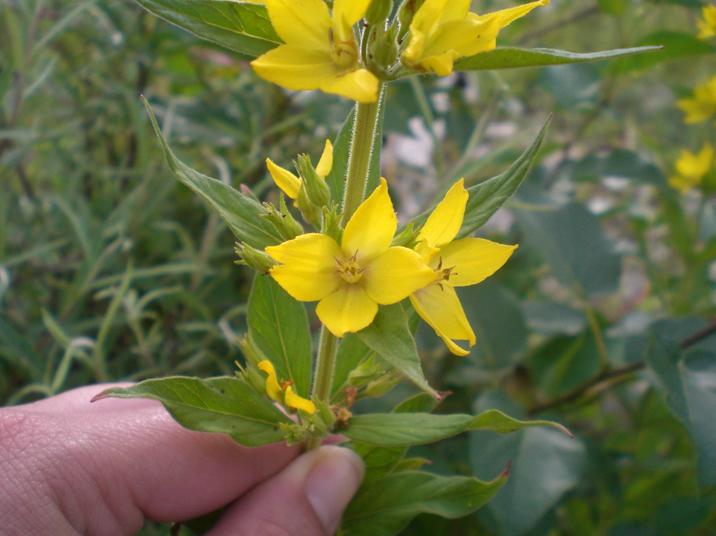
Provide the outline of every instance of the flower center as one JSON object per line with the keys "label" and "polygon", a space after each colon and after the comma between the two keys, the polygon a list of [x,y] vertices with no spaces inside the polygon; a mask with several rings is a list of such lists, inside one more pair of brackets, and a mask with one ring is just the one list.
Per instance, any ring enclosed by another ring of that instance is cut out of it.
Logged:
{"label": "flower center", "polygon": [[441,281],[448,281],[451,276],[458,274],[454,270],[455,266],[447,267],[443,267],[443,260],[440,256],[437,267],[435,269]]}
{"label": "flower center", "polygon": [[344,281],[351,284],[358,282],[362,277],[364,270],[357,261],[355,253],[353,256],[347,259],[336,259],[338,272]]}
{"label": "flower center", "polygon": [[335,65],[341,68],[348,68],[354,66],[357,60],[357,51],[355,41],[352,39],[344,41],[339,41],[335,39],[334,31],[330,30],[329,32],[330,48],[330,56]]}

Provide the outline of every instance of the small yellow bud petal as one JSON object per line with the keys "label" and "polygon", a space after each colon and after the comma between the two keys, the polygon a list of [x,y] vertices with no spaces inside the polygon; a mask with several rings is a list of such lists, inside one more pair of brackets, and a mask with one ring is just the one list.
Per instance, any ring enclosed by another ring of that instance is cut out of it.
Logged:
{"label": "small yellow bud petal", "polygon": [[275,164],[271,159],[267,158],[266,163],[267,168],[276,185],[290,198],[294,200],[298,198],[302,184],[300,179],[295,175],[286,169]]}
{"label": "small yellow bud petal", "polygon": [[316,168],[316,172],[320,177],[324,178],[330,174],[333,164],[333,147],[331,142],[328,138],[325,143],[324,150]]}
{"label": "small yellow bud petal", "polygon": [[272,363],[268,360],[263,360],[258,363],[258,368],[262,371],[267,374],[266,381],[266,392],[271,399],[277,401],[281,401],[281,396],[282,390],[279,384],[275,369]]}
{"label": "small yellow bud petal", "polygon": [[294,392],[293,388],[291,386],[287,386],[285,390],[284,397],[285,403],[287,407],[298,410],[308,414],[314,414],[316,411],[316,406],[312,401],[302,397]]}

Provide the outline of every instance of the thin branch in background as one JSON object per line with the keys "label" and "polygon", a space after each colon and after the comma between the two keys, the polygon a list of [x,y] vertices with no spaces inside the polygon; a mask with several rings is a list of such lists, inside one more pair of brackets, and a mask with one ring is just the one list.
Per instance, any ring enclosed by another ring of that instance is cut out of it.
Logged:
{"label": "thin branch in background", "polygon": [[[645,361],[639,361],[620,367],[603,371],[590,380],[561,396],[543,403],[536,404],[527,412],[531,415],[573,403],[587,395],[603,391],[603,384],[611,385],[621,383],[631,375],[645,368]],[[703,329],[689,336],[680,342],[679,346],[682,350],[691,347],[716,333],[716,319],[712,319],[711,323]]]}
{"label": "thin branch in background", "polygon": [[519,45],[523,45],[540,38],[554,31],[563,29],[564,27],[580,21],[600,13],[601,11],[598,5],[592,5],[575,12],[543,27],[524,34],[518,42]]}

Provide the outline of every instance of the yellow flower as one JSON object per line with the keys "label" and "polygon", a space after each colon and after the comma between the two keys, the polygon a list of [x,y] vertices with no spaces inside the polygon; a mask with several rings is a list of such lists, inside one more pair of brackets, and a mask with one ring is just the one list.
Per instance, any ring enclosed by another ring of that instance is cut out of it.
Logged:
{"label": "yellow flower", "polygon": [[[275,164],[270,158],[266,158],[266,164],[267,168],[276,185],[291,199],[297,200],[302,186],[302,182],[300,178],[288,170]],[[325,180],[326,176],[330,173],[333,165],[333,147],[331,141],[327,139],[325,143],[324,150],[316,168],[316,172],[318,176]]]}
{"label": "yellow flower", "polygon": [[709,119],[712,115],[716,114],[716,75],[702,84],[695,87],[693,98],[681,99],[677,101],[677,105],[686,115],[684,119],[685,123],[690,124],[703,122]]}
{"label": "yellow flower", "polygon": [[483,15],[469,12],[471,0],[426,0],[416,13],[410,25],[410,37],[408,45],[402,55],[403,62],[410,67],[419,70],[432,72],[441,76],[452,74],[454,61],[459,58],[473,55],[496,48],[496,39],[500,30],[537,7],[547,5],[550,0],[540,0]]}
{"label": "yellow flower", "polygon": [[280,403],[283,402],[287,408],[303,411],[308,414],[314,414],[316,411],[316,406],[312,401],[304,398],[295,393],[291,385],[287,383],[284,387],[279,383],[275,369],[272,363],[268,360],[263,360],[258,363],[258,368],[266,374],[266,392],[271,399]]}
{"label": "yellow flower", "polygon": [[425,322],[433,328],[453,354],[463,356],[470,352],[459,346],[454,340],[466,340],[470,347],[475,346],[476,339],[454,287],[470,286],[479,283],[494,273],[506,263],[517,246],[500,244],[485,239],[470,237],[455,240],[463,222],[464,214],[469,195],[464,186],[464,180],[460,179],[452,187],[430,215],[418,236],[417,250],[438,275],[437,281],[411,295],[410,299],[415,309]]}
{"label": "yellow flower", "polygon": [[709,172],[714,164],[714,157],[715,155],[714,148],[707,142],[699,153],[695,154],[687,150],[681,151],[680,155],[675,165],[676,171],[676,175],[669,178],[669,184],[683,193],[687,192],[700,184],[702,180]]}
{"label": "yellow flower", "polygon": [[267,247],[266,252],[279,263],[270,270],[270,274],[291,296],[300,301],[319,301],[316,312],[321,321],[334,335],[341,337],[348,332],[356,332],[370,325],[378,310],[378,306],[396,303],[435,280],[435,273],[427,266],[416,252],[404,247],[390,247],[397,227],[397,220],[384,178],[381,184],[358,208],[345,227],[340,245],[331,236],[315,233],[305,234],[277,246]]}
{"label": "yellow flower", "polygon": [[702,13],[703,17],[698,23],[698,31],[699,29],[698,37],[701,39],[708,39],[716,36],[716,5],[709,5],[703,7]]}
{"label": "yellow flower", "polygon": [[352,28],[364,15],[372,0],[334,0],[332,14],[323,0],[266,0],[268,13],[274,28],[285,44],[271,50],[256,59],[251,63],[257,74],[267,80],[292,90],[308,90],[319,89],[325,92],[337,94],[361,102],[373,102],[377,100],[379,82],[375,75],[360,65],[358,45]]}

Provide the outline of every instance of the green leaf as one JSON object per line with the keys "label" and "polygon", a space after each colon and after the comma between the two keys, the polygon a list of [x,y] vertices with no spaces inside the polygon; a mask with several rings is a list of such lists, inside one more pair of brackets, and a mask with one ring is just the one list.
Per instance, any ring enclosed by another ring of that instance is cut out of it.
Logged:
{"label": "green leaf", "polygon": [[391,536],[397,534],[417,515],[427,513],[451,519],[463,517],[477,510],[489,501],[506,482],[507,477],[503,475],[488,483],[474,478],[457,476],[453,477],[446,477],[424,472],[408,471],[395,473],[362,487],[350,504],[343,517],[342,533],[346,536]]}
{"label": "green leaf", "polygon": [[136,0],[140,5],[155,15],[194,34],[198,37],[235,51],[246,56],[255,57],[281,44],[280,39],[271,25],[266,8],[261,5],[231,0]]}
{"label": "green leaf", "polygon": [[467,431],[487,430],[499,433],[509,433],[529,427],[542,426],[554,427],[571,437],[570,432],[560,424],[545,420],[521,421],[513,418],[497,410],[492,409],[475,416],[465,414],[437,415],[426,413],[381,413],[360,415],[352,417],[348,429],[341,432],[346,436],[360,443],[385,447],[403,447],[433,443]]}
{"label": "green leaf", "polygon": [[571,203],[555,210],[535,211],[515,210],[516,219],[530,246],[543,257],[551,267],[556,278],[564,285],[580,294],[585,293],[590,296],[607,294],[617,290],[621,271],[621,257],[613,251],[612,246],[603,231],[599,219],[580,204]]}
{"label": "green leaf", "polygon": [[283,241],[279,232],[266,217],[267,211],[260,203],[218,180],[206,176],[194,170],[179,160],[174,154],[163,137],[155,116],[146,99],[142,98],[153,128],[169,167],[178,180],[202,197],[225,222],[237,238],[253,247],[260,249]]}
{"label": "green leaf", "polygon": [[699,478],[704,485],[716,485],[716,428],[713,424],[713,414],[716,407],[716,341],[702,344],[686,350],[680,349],[679,341],[698,330],[702,323],[691,319],[659,321],[651,327],[645,357],[646,363],[656,377],[657,383],[665,392],[667,401],[673,412],[686,427],[695,444],[699,460]]}
{"label": "green leaf", "polygon": [[126,388],[112,388],[104,391],[92,400],[97,401],[108,397],[121,398],[147,398],[161,402],[174,419],[188,429],[205,432],[226,433],[239,443],[246,446],[257,446],[277,442],[283,440],[283,435],[279,428],[279,423],[292,423],[289,419],[282,413],[264,396],[258,393],[244,380],[234,377],[221,377],[203,380],[198,378],[180,377],[147,380]]}
{"label": "green leaf", "polygon": [[[332,199],[342,204],[350,151],[350,146],[353,133],[355,114],[355,107],[347,117],[339,133],[334,142],[334,160],[331,172],[326,178],[331,191]],[[380,162],[382,143],[382,136],[385,111],[385,97],[381,95],[377,119],[377,134],[374,139],[374,144],[372,148],[371,159],[366,187],[366,192],[369,193],[378,186],[380,178]]]}
{"label": "green leaf", "polygon": [[639,45],[662,45],[661,49],[651,54],[626,58],[619,61],[610,66],[610,70],[621,73],[645,69],[666,61],[694,56],[716,54],[716,46],[698,38],[691,33],[667,31],[658,31],[647,36],[640,40]]}
{"label": "green leaf", "polygon": [[334,374],[332,390],[332,397],[338,396],[343,388],[346,387],[350,373],[356,369],[358,365],[370,357],[374,353],[354,334],[350,333],[340,340],[336,358],[336,366]]}
{"label": "green leaf", "polygon": [[663,172],[653,163],[643,158],[638,152],[622,149],[617,149],[601,154],[593,153],[576,162],[570,174],[575,181],[592,181],[597,182],[607,177],[621,178],[662,187],[666,186],[666,179]]}
{"label": "green leaf", "polygon": [[248,304],[248,320],[249,332],[253,341],[263,353],[274,365],[281,380],[289,379],[293,381],[298,394],[305,397],[309,396],[312,366],[312,344],[308,319],[304,305],[289,296],[270,276],[256,275]]}
{"label": "green leaf", "polygon": [[372,324],[356,334],[367,347],[375,352],[378,357],[400,372],[418,387],[437,399],[440,398],[439,394],[430,386],[424,376],[416,344],[408,323],[408,318],[401,304],[381,307]]}
{"label": "green leaf", "polygon": [[551,120],[551,116],[545,122],[532,144],[520,156],[504,173],[473,186],[468,189],[469,197],[461,230],[458,236],[463,237],[471,234],[489,220],[492,215],[514,194],[526,178],[538,153]]}
{"label": "green leaf", "polygon": [[[487,507],[499,526],[495,533],[516,536],[524,534],[534,527],[547,512],[557,504],[563,495],[578,484],[584,470],[586,461],[586,449],[581,442],[547,428],[529,428],[513,434],[500,436],[482,432],[472,433],[470,439],[470,457],[472,469],[477,476],[483,478],[494,473],[494,468],[511,462],[510,478],[503,489]],[[520,410],[503,399],[486,394],[476,403],[476,409],[497,406],[518,415]]]}
{"label": "green leaf", "polygon": [[460,71],[475,70],[487,70],[555,65],[569,64],[599,61],[624,56],[660,50],[658,46],[645,46],[586,53],[575,53],[566,51],[542,48],[528,49],[509,47],[501,47],[466,58],[456,61],[455,69]]}
{"label": "green leaf", "polygon": [[511,367],[526,355],[528,334],[525,318],[518,298],[506,287],[493,280],[481,284],[459,289],[459,294],[469,321],[475,330],[478,343],[472,350],[472,355],[477,357],[479,363],[492,369]]}

